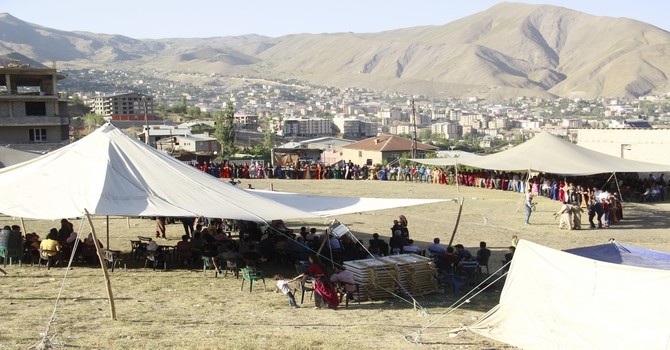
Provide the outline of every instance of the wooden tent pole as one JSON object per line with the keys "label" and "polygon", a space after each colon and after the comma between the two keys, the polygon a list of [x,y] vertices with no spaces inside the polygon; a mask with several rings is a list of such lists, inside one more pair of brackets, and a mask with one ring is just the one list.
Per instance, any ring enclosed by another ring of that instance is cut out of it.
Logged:
{"label": "wooden tent pole", "polygon": [[113,295],[110,281],[108,272],[106,266],[106,262],[103,257],[101,249],[96,233],[95,229],[93,225],[91,217],[88,211],[85,208],[85,213],[89,222],[90,227],[92,236],[96,250],[102,269],[106,288],[110,303],[111,318],[116,321],[116,315]]}
{"label": "wooden tent pole", "polygon": [[448,246],[452,246],[453,241],[459,224],[462,212],[463,205],[464,201],[464,199],[462,196],[461,199],[458,214],[454,229],[451,236]]}
{"label": "wooden tent pole", "polygon": [[106,216],[106,243],[107,249],[111,249],[111,247],[109,241],[109,216]]}
{"label": "wooden tent pole", "polygon": [[455,165],[454,163],[455,171],[455,181],[456,185],[457,193],[460,193],[459,184],[458,166],[458,163],[456,163]]}
{"label": "wooden tent pole", "polygon": [[25,225],[25,222],[23,217],[21,217],[20,220],[21,225],[24,237],[27,233]]}

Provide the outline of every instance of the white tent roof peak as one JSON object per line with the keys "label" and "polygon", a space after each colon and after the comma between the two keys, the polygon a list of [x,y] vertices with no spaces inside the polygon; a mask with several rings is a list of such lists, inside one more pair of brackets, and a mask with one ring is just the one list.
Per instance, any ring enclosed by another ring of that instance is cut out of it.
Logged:
{"label": "white tent roof peak", "polygon": [[0,205],[0,212],[11,216],[44,219],[55,219],[81,216],[85,210],[95,215],[148,216],[195,216],[218,217],[258,221],[264,220],[318,217],[317,215],[264,199],[213,177],[181,162],[128,136],[111,124],[107,123],[84,138],[40,157],[0,170],[0,193],[4,194]]}
{"label": "white tent roof peak", "polygon": [[[656,164],[620,158],[587,149],[543,131],[531,139],[515,147],[495,154],[479,157],[455,158],[444,162],[450,164],[454,163],[484,169],[506,171],[531,171],[565,175],[587,175],[617,172],[653,172],[670,171],[670,165]],[[429,163],[432,160],[416,160],[416,161]]]}

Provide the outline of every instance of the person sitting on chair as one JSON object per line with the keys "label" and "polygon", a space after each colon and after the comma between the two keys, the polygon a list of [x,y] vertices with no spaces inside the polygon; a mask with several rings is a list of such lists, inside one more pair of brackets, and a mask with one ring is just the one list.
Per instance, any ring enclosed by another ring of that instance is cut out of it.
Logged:
{"label": "person sitting on chair", "polygon": [[408,239],[406,245],[402,247],[402,252],[406,254],[408,253],[412,253],[416,254],[421,255],[421,248],[417,247],[419,246],[414,245],[414,241],[412,239]]}
{"label": "person sitting on chair", "polygon": [[61,245],[57,239],[58,233],[57,229],[52,228],[47,235],[46,239],[41,241],[40,248],[43,252],[44,257],[48,256],[50,258],[56,256],[61,250]]}
{"label": "person sitting on chair", "polygon": [[388,245],[384,240],[379,238],[379,234],[378,233],[374,233],[372,237],[374,238],[370,240],[369,241],[369,250],[372,252],[376,250],[378,255],[380,255],[384,256],[388,255],[388,249],[389,249]]}
{"label": "person sitting on chair", "polygon": [[346,270],[344,266],[337,265],[333,268],[335,269],[335,273],[330,276],[330,281],[337,286],[337,289],[340,293],[340,302],[342,302],[343,295],[346,295],[346,301],[353,300],[354,298],[354,293],[357,288],[353,273],[347,270]]}
{"label": "person sitting on chair", "polygon": [[249,250],[243,253],[242,254],[242,258],[244,262],[247,267],[254,268],[259,267],[262,262],[266,262],[262,255],[258,252],[257,253],[256,248],[254,244],[250,244],[252,245],[249,245]]}
{"label": "person sitting on chair", "polygon": [[487,246],[486,242],[482,241],[481,243],[480,241],[480,248],[477,252],[476,254],[477,260],[480,266],[487,266],[488,264],[489,259],[491,255],[491,251],[487,248]]}
{"label": "person sitting on chair", "polygon": [[191,265],[193,262],[194,253],[192,244],[189,240],[189,236],[185,234],[181,236],[182,240],[177,243],[175,248],[180,257],[185,265]]}
{"label": "person sitting on chair", "polygon": [[516,247],[512,246],[510,246],[508,251],[509,252],[504,255],[505,259],[505,260],[502,261],[503,265],[503,271],[506,272],[507,272],[509,268],[509,264],[511,263]]}
{"label": "person sitting on chair", "polygon": [[446,252],[446,247],[440,244],[440,239],[436,237],[433,241],[433,244],[432,244],[428,246],[428,250],[429,252],[431,257],[438,257],[444,255]]}

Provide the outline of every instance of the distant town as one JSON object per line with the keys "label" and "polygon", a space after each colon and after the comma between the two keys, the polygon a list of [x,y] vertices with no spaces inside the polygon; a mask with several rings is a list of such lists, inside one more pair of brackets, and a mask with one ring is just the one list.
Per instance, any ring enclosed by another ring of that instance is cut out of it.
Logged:
{"label": "distant town", "polygon": [[1,69],[5,75],[5,92],[0,102],[8,106],[0,128],[0,141],[14,148],[44,152],[64,145],[85,135],[106,120],[159,150],[171,153],[205,154],[207,159],[218,159],[222,154],[222,138],[216,136],[216,117],[228,109],[234,132],[234,148],[240,151],[241,157],[250,156],[274,163],[280,158],[277,154],[329,164],[352,159],[357,163],[384,165],[406,158],[453,157],[468,153],[493,153],[522,143],[542,131],[563,137],[581,146],[618,157],[663,164],[670,162],[663,155],[670,151],[668,120],[670,116],[669,94],[633,99],[602,98],[598,100],[519,98],[493,103],[484,96],[475,96],[465,99],[439,99],[423,95],[407,95],[362,89],[315,86],[296,80],[271,80],[247,77],[207,76],[209,83],[198,86],[153,78],[154,74],[146,74],[115,70],[102,71],[94,69],[58,71],[54,68],[34,68],[17,60],[7,61]]}
{"label": "distant town", "polygon": [[130,93],[149,95],[152,100],[152,124],[165,123],[159,115],[159,111],[169,111],[172,106],[183,105],[187,107],[181,121],[207,121],[214,111],[223,109],[226,103],[232,103],[235,110],[236,130],[263,133],[271,132],[285,140],[301,140],[320,137],[336,137],[353,140],[361,140],[381,133],[411,137],[416,133],[416,137],[423,142],[434,140],[475,140],[482,150],[519,140],[521,132],[531,133],[546,130],[557,135],[570,136],[570,130],[588,128],[665,127],[670,117],[669,95],[649,96],[635,100],[622,100],[614,98],[605,98],[597,100],[582,100],[522,98],[494,104],[487,102],[483,97],[473,96],[466,100],[448,99],[434,99],[429,96],[412,96],[354,88],[342,89],[331,87],[312,86],[296,81],[271,81],[239,77],[232,86],[203,86],[183,85],[122,71],[81,70],[64,72],[69,78],[60,82],[61,90],[70,95],[80,95],[85,104],[92,105],[95,98]]}

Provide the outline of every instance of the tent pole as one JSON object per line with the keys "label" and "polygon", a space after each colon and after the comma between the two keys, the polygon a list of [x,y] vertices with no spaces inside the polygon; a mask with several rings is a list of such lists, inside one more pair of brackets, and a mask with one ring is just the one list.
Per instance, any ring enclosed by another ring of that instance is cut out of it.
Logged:
{"label": "tent pole", "polygon": [[616,172],[614,172],[612,176],[613,176],[616,184],[617,189],[619,196],[618,195],[617,200],[619,200],[623,202],[623,198],[621,194],[621,190],[619,186],[618,180],[616,176]]}
{"label": "tent pole", "polygon": [[458,167],[458,163],[456,163],[455,165],[454,163],[455,171],[455,181],[456,185],[457,193],[460,193],[459,184]]}
{"label": "tent pole", "polygon": [[109,217],[107,214],[106,219],[106,243],[107,249],[110,249],[109,236]]}
{"label": "tent pole", "polygon": [[464,200],[464,197],[461,197],[461,199],[458,213],[457,218],[454,229],[451,236],[448,246],[452,246],[453,241],[460,221]]}
{"label": "tent pole", "polygon": [[23,217],[21,217],[20,220],[21,225],[24,236],[25,236],[27,232],[25,226],[25,222]]}
{"label": "tent pole", "polygon": [[[607,180],[601,187],[601,191],[603,189],[612,178],[613,177],[615,177],[615,173],[614,171]],[[618,187],[618,184],[617,185]]]}
{"label": "tent pole", "polygon": [[102,269],[105,281],[106,288],[110,303],[111,318],[116,321],[116,315],[113,295],[109,278],[109,275],[106,267],[106,263],[103,257],[100,245],[98,241],[97,237],[92,221],[91,217],[88,211],[85,208],[84,210],[90,225],[92,237],[96,248],[96,252],[98,256]]}

